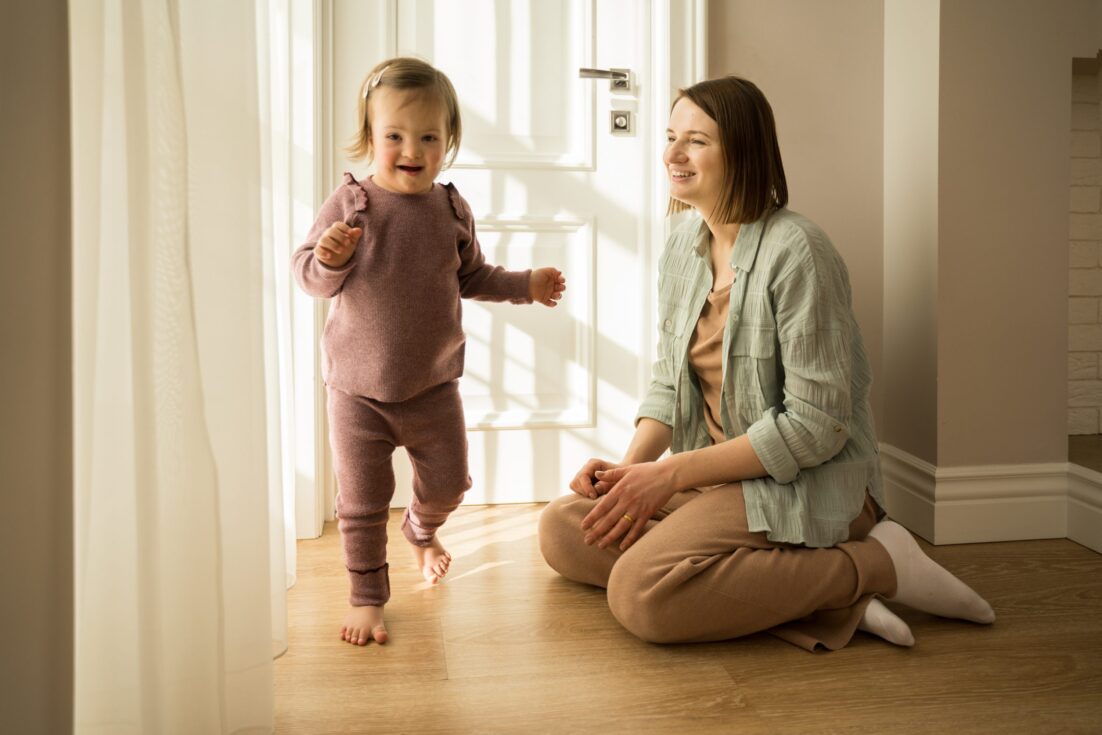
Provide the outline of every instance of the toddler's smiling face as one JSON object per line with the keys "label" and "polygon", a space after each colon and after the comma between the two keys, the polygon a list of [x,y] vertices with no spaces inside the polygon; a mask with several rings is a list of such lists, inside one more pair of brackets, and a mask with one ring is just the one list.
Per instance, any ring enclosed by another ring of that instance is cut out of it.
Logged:
{"label": "toddler's smiling face", "polygon": [[444,106],[422,90],[404,90],[381,86],[371,91],[368,103],[371,132],[371,146],[376,169],[373,179],[380,187],[396,193],[409,194],[425,193],[430,190],[444,163],[447,146],[448,122]]}

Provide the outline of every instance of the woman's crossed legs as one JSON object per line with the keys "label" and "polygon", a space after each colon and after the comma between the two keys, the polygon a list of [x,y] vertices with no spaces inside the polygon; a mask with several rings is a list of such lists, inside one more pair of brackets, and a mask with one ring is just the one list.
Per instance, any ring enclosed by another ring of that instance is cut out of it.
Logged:
{"label": "woman's crossed legs", "polygon": [[[904,569],[906,587],[913,587],[915,563],[898,561],[890,545],[866,536],[876,525],[875,508],[870,498],[850,528],[850,540],[831,548],[817,549],[768,541],[764,533],[748,531],[741,486],[736,483],[702,491],[690,490],[676,494],[629,551],[585,545],[580,523],[596,501],[575,495],[557,499],[545,509],[540,526],[540,547],[549,565],[570,579],[607,588],[611,613],[632,633],[653,643],[725,640],[765,630],[810,650],[820,644],[833,650],[847,644],[858,625],[902,646],[914,643],[905,624],[877,602],[870,608],[874,593],[891,598],[897,591],[896,567]],[[928,565],[921,569],[941,582],[956,583],[955,594],[971,593],[970,610],[983,599],[918,551]],[[928,611],[985,622],[991,621],[943,607]]]}

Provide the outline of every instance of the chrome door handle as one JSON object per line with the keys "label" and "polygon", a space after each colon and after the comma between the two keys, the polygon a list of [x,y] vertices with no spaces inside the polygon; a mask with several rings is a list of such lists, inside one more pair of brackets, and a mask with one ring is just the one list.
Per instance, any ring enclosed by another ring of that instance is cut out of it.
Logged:
{"label": "chrome door handle", "polygon": [[606,69],[584,68],[579,68],[579,77],[585,79],[610,79],[610,91],[629,91],[631,88],[631,73],[629,69],[621,68]]}
{"label": "chrome door handle", "polygon": [[607,70],[591,68],[579,68],[579,78],[586,78],[615,79],[628,79],[628,70],[622,69],[613,69]]}

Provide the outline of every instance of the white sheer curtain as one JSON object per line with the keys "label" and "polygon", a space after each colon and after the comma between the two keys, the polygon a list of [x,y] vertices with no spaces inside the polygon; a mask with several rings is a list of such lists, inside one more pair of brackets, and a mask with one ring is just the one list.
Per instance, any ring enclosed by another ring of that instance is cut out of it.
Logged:
{"label": "white sheer curtain", "polygon": [[263,183],[257,29],[263,27],[253,4],[215,0],[81,0],[70,4],[73,127],[76,639],[75,730],[82,733],[266,733],[272,730],[272,656],[286,646],[285,592],[289,554],[283,511],[276,320],[270,315],[273,264],[263,252]]}

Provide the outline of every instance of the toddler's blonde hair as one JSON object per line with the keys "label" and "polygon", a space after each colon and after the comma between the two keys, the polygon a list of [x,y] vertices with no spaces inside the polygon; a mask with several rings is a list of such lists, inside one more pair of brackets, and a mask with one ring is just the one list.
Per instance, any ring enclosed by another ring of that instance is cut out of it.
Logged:
{"label": "toddler's blonde hair", "polygon": [[453,163],[459,148],[461,137],[461,123],[458,99],[453,86],[445,74],[423,60],[411,57],[396,57],[379,63],[368,74],[363,81],[357,106],[358,130],[347,150],[354,161],[362,159],[370,163],[373,157],[371,141],[371,122],[369,112],[369,101],[373,91],[383,86],[401,90],[419,90],[442,105],[447,118],[447,136],[445,169]]}

